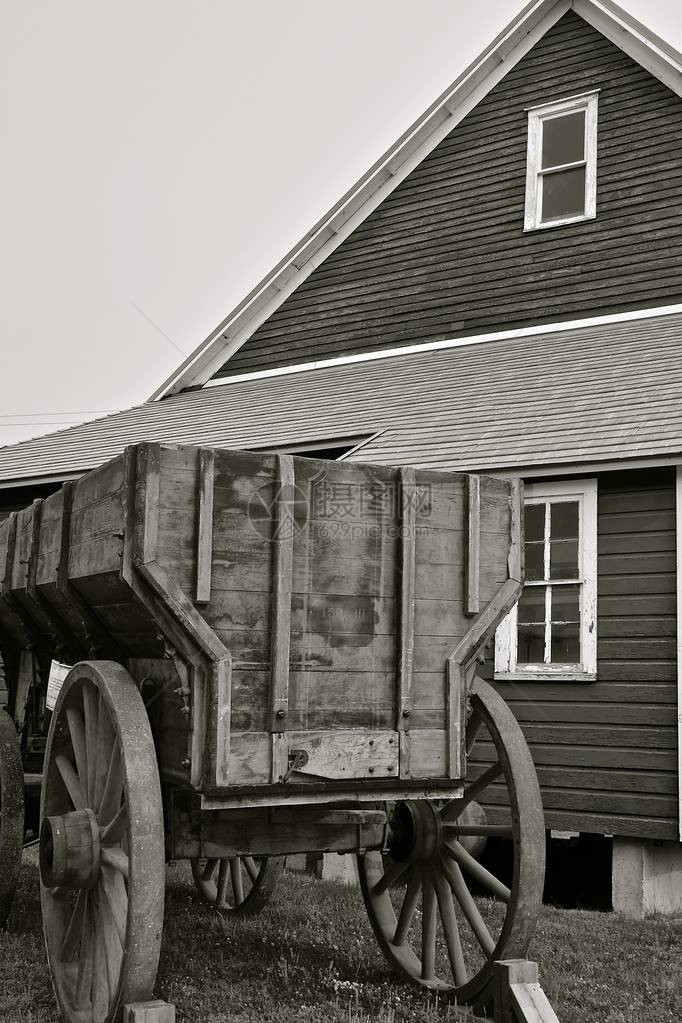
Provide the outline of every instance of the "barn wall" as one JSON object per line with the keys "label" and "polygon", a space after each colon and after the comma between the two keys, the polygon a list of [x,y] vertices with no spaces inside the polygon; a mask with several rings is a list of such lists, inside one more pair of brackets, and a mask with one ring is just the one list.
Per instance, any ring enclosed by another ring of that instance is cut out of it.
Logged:
{"label": "barn wall", "polygon": [[540,778],[548,828],[669,839],[678,838],[675,501],[674,471],[654,471],[601,475],[598,484],[598,682],[577,684],[499,683],[497,688],[509,700],[531,745]]}
{"label": "barn wall", "polygon": [[[555,25],[540,42],[276,311],[217,375],[226,375],[412,343],[682,300],[682,146],[681,99],[572,12]],[[523,233],[528,107],[599,88],[597,220]]]}

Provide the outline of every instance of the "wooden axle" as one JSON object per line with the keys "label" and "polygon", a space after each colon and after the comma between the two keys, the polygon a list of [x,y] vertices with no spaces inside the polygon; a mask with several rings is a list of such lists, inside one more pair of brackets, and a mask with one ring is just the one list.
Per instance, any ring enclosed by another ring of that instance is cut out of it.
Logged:
{"label": "wooden axle", "polygon": [[285,808],[277,809],[256,808],[240,811],[203,811],[175,797],[169,813],[169,828],[167,836],[167,852],[170,859],[225,858],[237,856],[278,856],[306,852],[355,852],[368,849],[381,850],[387,841],[387,815],[383,810],[318,807],[298,807],[293,811]]}

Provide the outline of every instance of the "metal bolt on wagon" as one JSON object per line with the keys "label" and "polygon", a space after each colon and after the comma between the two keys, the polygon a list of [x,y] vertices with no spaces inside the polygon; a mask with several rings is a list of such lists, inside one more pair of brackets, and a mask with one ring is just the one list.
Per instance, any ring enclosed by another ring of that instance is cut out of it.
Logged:
{"label": "metal bolt on wagon", "polygon": [[[327,852],[356,853],[366,909],[381,950],[395,971],[424,987],[480,1005],[490,1000],[494,960],[524,955],[541,898],[544,868],[544,827],[538,782],[521,730],[501,697],[475,674],[480,652],[520,593],[523,578],[520,486],[508,480],[271,454],[144,443],[127,448],[124,454],[0,523],[0,639],[10,702],[0,716],[2,911],[6,918],[17,876],[24,828],[23,780],[40,788],[39,855],[46,950],[57,998],[67,1021],[103,1023],[117,1019],[124,1004],[148,1000],[154,987],[162,935],[165,861],[189,859],[201,895],[224,912],[257,912],[268,902],[286,853]],[[479,861],[479,849],[490,835],[512,840],[513,874],[509,885]],[[51,659],[71,666],[51,711],[45,709]]]}

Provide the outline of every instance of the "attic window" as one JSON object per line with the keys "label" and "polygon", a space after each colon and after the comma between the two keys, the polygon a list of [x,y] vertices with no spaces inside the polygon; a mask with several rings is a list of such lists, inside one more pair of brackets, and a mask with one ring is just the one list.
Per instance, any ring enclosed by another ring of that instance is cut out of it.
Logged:
{"label": "attic window", "polygon": [[524,231],[546,228],[594,218],[596,213],[597,91],[528,109],[528,136],[526,197]]}

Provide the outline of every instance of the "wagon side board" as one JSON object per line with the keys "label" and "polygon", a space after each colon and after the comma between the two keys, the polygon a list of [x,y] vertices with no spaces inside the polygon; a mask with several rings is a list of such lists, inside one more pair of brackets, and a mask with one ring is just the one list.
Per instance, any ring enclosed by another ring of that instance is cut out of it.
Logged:
{"label": "wagon side board", "polygon": [[200,791],[208,805],[260,804],[389,797],[396,793],[454,793],[464,777],[466,696],[478,653],[519,593],[522,579],[521,500],[518,484],[484,477],[314,460],[288,455],[144,444],[127,448],[124,454],[0,525],[0,627],[14,645],[36,644],[65,660],[103,655],[126,663],[142,689],[155,736],[162,778]]}

